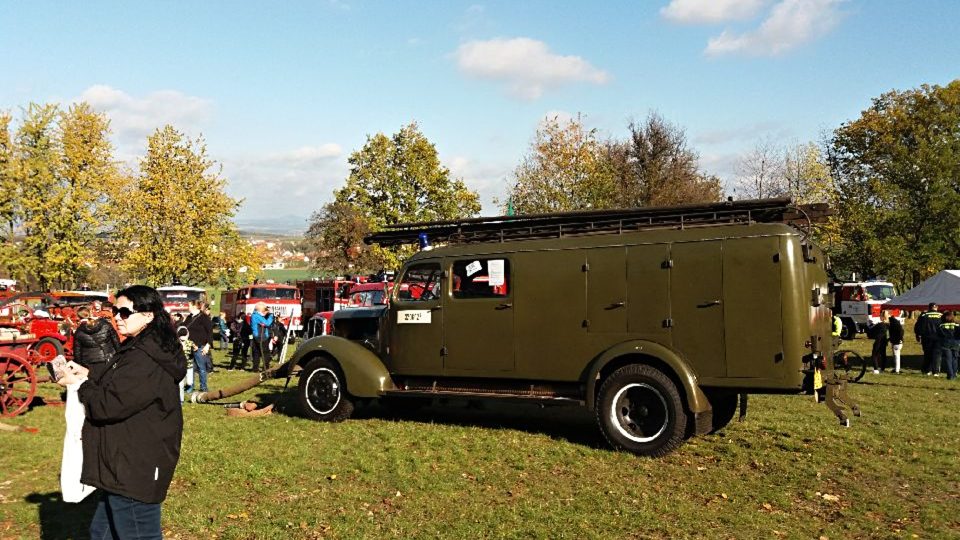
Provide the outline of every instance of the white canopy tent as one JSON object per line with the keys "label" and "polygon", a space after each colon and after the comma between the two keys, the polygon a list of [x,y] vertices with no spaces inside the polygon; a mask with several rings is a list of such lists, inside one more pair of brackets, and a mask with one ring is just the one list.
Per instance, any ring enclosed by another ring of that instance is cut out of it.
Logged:
{"label": "white canopy tent", "polygon": [[938,304],[941,310],[960,310],[960,270],[943,270],[915,287],[892,299],[883,308],[898,308],[910,310],[926,310],[931,302]]}

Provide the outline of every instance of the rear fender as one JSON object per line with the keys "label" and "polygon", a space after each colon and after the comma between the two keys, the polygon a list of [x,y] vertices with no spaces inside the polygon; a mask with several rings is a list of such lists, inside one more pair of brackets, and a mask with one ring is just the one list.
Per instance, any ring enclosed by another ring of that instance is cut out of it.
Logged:
{"label": "rear fender", "polygon": [[594,409],[597,386],[600,382],[600,374],[630,363],[647,363],[667,371],[666,374],[675,380],[684,396],[689,410],[695,414],[712,410],[708,399],[699,387],[696,375],[684,360],[672,350],[657,343],[641,340],[632,340],[615,345],[596,358],[589,367],[585,377],[586,389],[586,403],[590,411]]}
{"label": "rear fender", "polygon": [[388,371],[378,356],[371,350],[355,342],[337,336],[325,335],[308,339],[300,345],[288,363],[288,370],[298,365],[302,367],[316,357],[325,356],[335,361],[343,372],[348,393],[354,397],[369,398],[379,397],[384,391],[396,389]]}

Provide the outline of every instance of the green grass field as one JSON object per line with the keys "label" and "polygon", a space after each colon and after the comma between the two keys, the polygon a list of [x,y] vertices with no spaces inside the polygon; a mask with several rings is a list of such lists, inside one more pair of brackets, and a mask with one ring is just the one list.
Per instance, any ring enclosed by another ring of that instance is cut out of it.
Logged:
{"label": "green grass field", "polygon": [[304,280],[309,279],[318,275],[318,271],[312,268],[305,267],[301,268],[275,269],[262,271],[261,280],[265,280],[269,279],[279,283],[283,283],[288,281],[293,282],[297,280]]}
{"label": "green grass field", "polygon": [[[294,393],[275,380],[242,396],[280,407],[280,413],[260,418],[233,418],[214,405],[187,405],[182,457],[164,509],[166,538],[573,538],[960,538],[960,383],[920,375],[917,345],[909,343],[906,374],[869,374],[850,390],[865,412],[850,428],[841,428],[825,406],[803,396],[752,396],[746,422],[734,422],[719,434],[692,439],[663,460],[648,459],[607,450],[591,416],[584,410],[494,405],[472,408],[452,403],[398,416],[374,404],[358,410],[355,418],[339,424],[321,424],[297,417]],[[39,434],[0,432],[0,538],[85,538],[93,500],[73,506],[59,501],[58,475],[63,432],[62,407],[43,404],[6,423],[39,427]],[[226,371],[227,358],[217,352],[218,370],[211,375],[211,388],[239,380],[246,374]],[[43,399],[56,400],[57,387],[43,384]],[[863,353],[870,349],[863,337],[848,343]]]}

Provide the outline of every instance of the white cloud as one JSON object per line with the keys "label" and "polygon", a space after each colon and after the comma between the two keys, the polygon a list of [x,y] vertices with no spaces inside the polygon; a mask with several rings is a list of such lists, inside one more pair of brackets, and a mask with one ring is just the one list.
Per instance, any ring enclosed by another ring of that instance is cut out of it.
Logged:
{"label": "white cloud", "polygon": [[783,124],[773,121],[763,121],[747,125],[735,126],[728,128],[703,132],[694,137],[694,142],[699,145],[721,145],[746,141],[752,141],[764,135],[780,138],[786,138],[790,132]]}
{"label": "white cloud", "polygon": [[502,163],[498,164],[487,161],[478,162],[463,156],[455,156],[444,160],[451,172],[452,177],[462,179],[468,188],[478,193],[482,207],[481,214],[487,216],[496,216],[502,213],[495,203],[493,199],[505,199],[507,191],[507,180],[512,170],[512,166]]}
{"label": "white cloud", "polygon": [[193,131],[212,116],[213,106],[211,101],[172,90],[155,91],[143,97],[138,98],[106,85],[94,85],[84,91],[76,100],[88,102],[94,109],[106,113],[111,121],[111,127],[118,142],[121,146],[133,144],[145,144],[145,139],[157,129],[167,124],[171,124],[181,131]]}
{"label": "white cloud", "polygon": [[595,67],[579,56],[564,56],[552,53],[544,42],[528,38],[514,38],[467,42],[460,46],[454,55],[461,72],[474,78],[504,82],[511,94],[524,99],[538,99],[546,90],[572,83],[583,82],[600,85],[606,84],[611,77],[604,71]]}
{"label": "white cloud", "polygon": [[315,166],[322,162],[331,160],[338,157],[342,154],[341,146],[335,143],[326,143],[316,146],[305,146],[286,152],[276,153],[268,155],[261,161],[264,163],[298,168]]}
{"label": "white cloud", "polygon": [[661,8],[660,12],[663,17],[674,22],[685,24],[715,23],[724,21],[748,19],[756,15],[770,0],[672,0],[669,5]]}
{"label": "white cloud", "polygon": [[725,30],[718,36],[709,40],[705,53],[711,56],[738,53],[759,56],[776,56],[827,33],[837,25],[841,17],[837,7],[842,0],[783,0],[774,6],[769,15],[757,29],[742,33]]}
{"label": "white cloud", "polygon": [[275,215],[294,215],[306,217],[332,199],[333,190],[341,186],[350,169],[339,144],[327,143],[315,146],[305,146],[287,151],[258,156],[216,158],[224,164],[224,175],[229,181],[228,192],[231,196],[245,199],[237,215],[244,219],[259,218]]}

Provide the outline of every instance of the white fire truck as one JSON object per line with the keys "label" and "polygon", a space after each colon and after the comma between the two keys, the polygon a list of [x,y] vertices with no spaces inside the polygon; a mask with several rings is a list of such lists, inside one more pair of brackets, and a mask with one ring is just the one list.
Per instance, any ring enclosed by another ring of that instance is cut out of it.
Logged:
{"label": "white fire truck", "polygon": [[204,288],[177,285],[162,286],[157,289],[161,296],[164,307],[171,315],[179,313],[186,314],[189,310],[188,308],[189,302],[194,301],[207,302],[207,294]]}
{"label": "white fire truck", "polygon": [[[834,314],[840,317],[843,324],[841,334],[842,339],[852,339],[859,333],[864,332],[872,325],[879,321],[883,305],[896,296],[897,292],[895,286],[890,282],[874,280],[853,281],[831,284],[830,288],[834,296],[833,310]],[[900,309],[890,309],[890,316],[900,317]]]}

